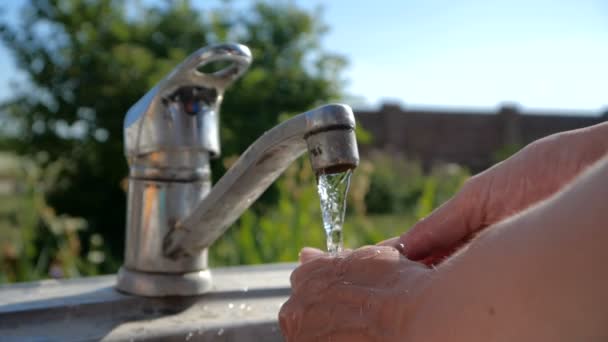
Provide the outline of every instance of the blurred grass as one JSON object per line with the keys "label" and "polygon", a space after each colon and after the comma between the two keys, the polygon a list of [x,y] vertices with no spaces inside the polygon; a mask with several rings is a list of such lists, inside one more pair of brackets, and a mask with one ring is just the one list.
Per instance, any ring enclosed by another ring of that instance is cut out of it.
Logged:
{"label": "blurred grass", "polygon": [[344,228],[345,247],[354,249],[363,246],[376,244],[384,240],[401,235],[417,221],[413,215],[394,213],[396,214],[355,215],[348,218]]}
{"label": "blurred grass", "polygon": [[[120,266],[120,259],[111,256],[100,235],[87,232],[87,222],[81,218],[57,214],[45,201],[45,190],[57,180],[57,171],[61,166],[51,164],[43,169],[33,160],[0,155],[0,283],[35,280],[51,277],[58,278],[84,276],[113,272]],[[417,221],[452,196],[469,176],[468,170],[456,165],[438,165],[425,173],[416,161],[395,158],[387,155],[377,154],[363,161],[353,174],[349,193],[344,231],[345,247],[352,248],[368,245],[402,234]],[[307,245],[325,249],[325,233],[322,227],[319,200],[317,193],[315,176],[307,159],[302,158],[289,167],[277,181],[277,201],[273,204],[249,209],[210,249],[210,262],[213,267],[231,265],[295,261],[301,248]]]}
{"label": "blurred grass", "polygon": [[[354,172],[348,199],[347,212],[343,234],[346,248],[355,248],[376,243],[403,233],[416,222],[452,196],[469,176],[468,170],[456,165],[437,165],[427,175],[423,172],[419,163],[395,158],[385,155],[375,155],[369,160],[363,162]],[[289,168],[277,182],[278,194],[277,205],[261,212],[249,209],[243,216],[210,250],[210,259],[213,266],[291,261],[297,260],[299,250],[306,245],[325,249],[325,234],[322,227],[319,200],[316,191],[315,177],[307,160],[300,160]]]}
{"label": "blurred grass", "polygon": [[45,190],[56,181],[57,164],[51,164],[46,168],[40,168],[34,160],[16,157],[3,152],[0,156],[0,283],[37,280],[51,277],[61,278],[100,274],[101,270],[118,266],[116,262],[108,258],[100,234],[93,234],[87,241],[79,234],[87,228],[87,222],[81,218],[57,214],[53,208],[48,205],[45,199]]}

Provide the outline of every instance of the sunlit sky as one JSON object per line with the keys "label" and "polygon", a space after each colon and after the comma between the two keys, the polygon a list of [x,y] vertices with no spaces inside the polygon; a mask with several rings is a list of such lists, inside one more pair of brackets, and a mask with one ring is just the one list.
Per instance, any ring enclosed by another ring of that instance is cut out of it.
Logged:
{"label": "sunlit sky", "polygon": [[[493,107],[504,102],[515,102],[526,108],[545,108],[605,110],[608,103],[608,0],[387,0],[365,1],[341,0],[295,0],[301,7],[314,8],[321,3],[324,9],[323,19],[331,28],[323,43],[326,49],[346,56],[350,63],[345,75],[349,81],[347,91],[364,99],[368,104],[375,105],[387,100],[410,105]],[[5,77],[0,80],[0,98],[10,94],[9,80],[18,78],[14,62],[4,47],[0,47],[0,69]],[[22,0],[8,3],[8,15],[16,18]],[[247,0],[235,0],[238,5],[247,4]]]}

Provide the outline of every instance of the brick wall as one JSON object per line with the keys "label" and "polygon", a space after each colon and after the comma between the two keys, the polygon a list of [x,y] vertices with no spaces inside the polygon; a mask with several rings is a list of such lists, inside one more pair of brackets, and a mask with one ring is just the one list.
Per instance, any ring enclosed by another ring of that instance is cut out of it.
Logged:
{"label": "brick wall", "polygon": [[437,110],[421,109],[403,109],[399,106],[385,104],[377,111],[355,111],[357,122],[374,136],[372,145],[360,147],[363,156],[371,150],[380,150],[420,160],[427,167],[437,162],[454,162],[468,166],[474,171],[481,171],[493,163],[493,153],[507,145],[524,145],[543,137],[557,132],[589,126],[606,120],[607,116],[589,112],[538,112],[530,113],[520,112],[516,107],[505,106],[496,111]]}

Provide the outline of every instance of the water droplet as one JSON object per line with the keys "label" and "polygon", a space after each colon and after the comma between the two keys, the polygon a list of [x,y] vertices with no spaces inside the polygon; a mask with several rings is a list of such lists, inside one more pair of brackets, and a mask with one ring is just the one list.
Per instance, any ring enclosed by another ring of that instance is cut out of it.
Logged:
{"label": "water droplet", "polygon": [[234,304],[233,303],[229,303],[228,306],[229,309],[233,309],[234,308]]}
{"label": "water droplet", "polygon": [[185,340],[188,341],[193,337],[193,333],[191,332],[189,333],[187,334],[189,335],[187,335]]}
{"label": "water droplet", "polygon": [[223,335],[224,331],[224,330],[222,327],[219,331],[218,329],[217,335],[219,336]]}
{"label": "water droplet", "polygon": [[248,292],[249,288],[247,287],[243,287],[242,290],[244,292]]}
{"label": "water droplet", "polygon": [[241,303],[239,307],[242,311],[243,310],[246,308],[246,304],[245,303]]}

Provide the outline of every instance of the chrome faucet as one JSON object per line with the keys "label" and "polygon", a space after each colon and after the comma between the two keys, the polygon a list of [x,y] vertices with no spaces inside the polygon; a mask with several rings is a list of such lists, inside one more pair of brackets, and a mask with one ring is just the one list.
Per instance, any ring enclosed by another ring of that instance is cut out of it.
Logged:
{"label": "chrome faucet", "polygon": [[[127,113],[124,124],[125,151],[130,168],[129,181],[125,261],[119,272],[117,288],[128,293],[147,296],[193,295],[211,290],[212,280],[207,261],[207,249],[271,184],[295,160],[308,149],[312,166],[317,174],[338,172],[357,167],[359,160],[354,130],[356,122],[349,106],[337,104],[327,105],[298,115],[278,125],[265,133],[246,150],[212,189],[211,184],[209,159],[220,155],[219,126],[219,109],[225,89],[246,71],[251,61],[251,53],[247,47],[237,44],[220,44],[197,50],[138,101]],[[198,70],[211,62],[229,62],[229,66],[212,73],[204,73]]]}

